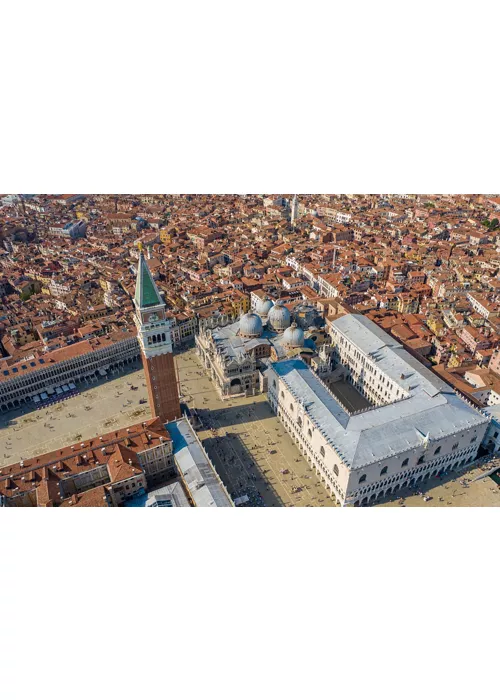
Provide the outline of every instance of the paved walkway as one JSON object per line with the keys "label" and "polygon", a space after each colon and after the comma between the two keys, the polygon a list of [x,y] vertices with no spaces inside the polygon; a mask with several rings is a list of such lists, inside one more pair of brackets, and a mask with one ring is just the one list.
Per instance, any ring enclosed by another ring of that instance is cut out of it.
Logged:
{"label": "paved walkway", "polygon": [[210,379],[205,374],[193,349],[176,357],[179,378],[185,401],[192,407],[196,408],[203,423],[203,429],[199,430],[199,435],[220,476],[233,497],[259,493],[267,506],[335,506],[334,502],[316,476],[307,464],[269,406],[265,396],[233,399],[225,402],[221,401]]}
{"label": "paved walkway", "polygon": [[[151,418],[143,370],[136,368],[130,372],[92,385],[81,393],[51,407],[25,413],[18,411],[0,416],[0,464],[6,465],[40,454],[123,427]],[[137,386],[137,390],[131,391],[129,384]],[[141,399],[146,400],[144,404],[139,403]]]}
{"label": "paved walkway", "polygon": [[433,479],[418,486],[424,495],[431,498],[427,502],[422,495],[415,494],[415,490],[403,492],[404,500],[398,497],[380,505],[393,507],[401,505],[423,507],[500,507],[500,488],[489,476],[474,482],[473,479],[487,471],[489,467],[485,466],[467,470],[462,469],[448,476],[448,481],[445,476],[443,480]]}

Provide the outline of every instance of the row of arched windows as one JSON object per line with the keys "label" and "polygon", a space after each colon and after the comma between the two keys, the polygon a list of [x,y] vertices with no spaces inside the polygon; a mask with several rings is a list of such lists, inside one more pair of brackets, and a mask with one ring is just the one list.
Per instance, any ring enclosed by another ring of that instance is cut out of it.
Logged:
{"label": "row of arched windows", "polygon": [[160,334],[155,334],[151,336],[148,336],[148,345],[156,344],[157,343],[166,341],[166,336],[165,332]]}

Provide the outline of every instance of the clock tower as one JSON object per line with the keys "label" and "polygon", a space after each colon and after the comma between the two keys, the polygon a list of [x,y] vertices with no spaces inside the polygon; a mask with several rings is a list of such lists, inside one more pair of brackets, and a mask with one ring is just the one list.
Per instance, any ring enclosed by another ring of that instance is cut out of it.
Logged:
{"label": "clock tower", "polygon": [[164,302],[153,279],[141,249],[139,256],[138,268],[134,301],[136,311],[135,320],[138,331],[138,340],[140,344],[151,410],[154,417],[159,417],[164,423],[181,417],[177,377],[175,368],[170,327],[170,322],[166,316]]}

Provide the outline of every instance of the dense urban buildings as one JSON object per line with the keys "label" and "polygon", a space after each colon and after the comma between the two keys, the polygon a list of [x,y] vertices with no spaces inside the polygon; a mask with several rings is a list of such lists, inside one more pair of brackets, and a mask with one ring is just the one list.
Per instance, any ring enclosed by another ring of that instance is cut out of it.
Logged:
{"label": "dense urban buildings", "polygon": [[[495,194],[427,195],[395,194],[350,195],[60,195],[0,195],[0,414],[8,417],[12,411],[34,411],[121,373],[126,368],[144,366],[152,415],[165,430],[183,416],[175,356],[192,346],[224,402],[264,393],[337,502],[364,505],[453,467],[461,468],[482,453],[498,453],[500,444],[496,406],[500,404],[500,223],[500,196]],[[311,445],[292,419],[299,409],[302,390],[326,422],[331,442]],[[377,449],[360,474],[351,431],[373,436]],[[166,486],[159,484],[152,505],[181,503]],[[112,476],[101,473],[107,503],[119,504]],[[136,476],[135,486],[152,492],[151,475]],[[407,464],[394,471],[403,448],[408,447]],[[407,423],[391,433],[391,416]],[[340,441],[335,424],[350,426]],[[332,450],[325,463],[314,450]],[[395,449],[401,434],[408,442]],[[429,450],[441,448],[433,460]]]}
{"label": "dense urban buildings", "polygon": [[170,505],[193,505],[231,507],[232,502],[188,421],[183,419],[164,426],[157,417],[148,421],[27,460],[0,469],[0,494],[8,506],[120,506],[135,498],[142,505],[162,491],[161,485],[168,481],[172,493],[172,485],[176,483],[175,492],[183,493],[183,498],[174,499]]}

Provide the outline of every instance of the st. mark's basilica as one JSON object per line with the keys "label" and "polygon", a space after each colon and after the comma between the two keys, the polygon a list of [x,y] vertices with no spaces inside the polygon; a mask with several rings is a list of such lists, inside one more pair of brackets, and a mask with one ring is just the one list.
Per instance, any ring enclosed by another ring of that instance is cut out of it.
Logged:
{"label": "st. mark's basilica", "polygon": [[324,319],[313,305],[302,303],[294,306],[292,311],[279,299],[274,302],[268,297],[258,302],[255,312],[245,313],[236,321],[222,327],[201,329],[196,339],[197,352],[204,366],[209,372],[222,399],[240,395],[248,396],[267,391],[265,371],[269,361],[276,361],[299,356],[308,363],[317,355],[320,347],[330,340],[325,328]]}

